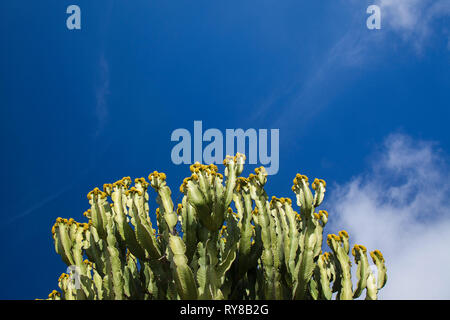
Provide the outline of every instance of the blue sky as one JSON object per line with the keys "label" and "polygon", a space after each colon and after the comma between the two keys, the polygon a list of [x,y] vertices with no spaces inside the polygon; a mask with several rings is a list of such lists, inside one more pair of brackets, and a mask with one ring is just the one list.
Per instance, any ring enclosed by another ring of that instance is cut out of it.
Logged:
{"label": "blue sky", "polygon": [[[1,173],[0,247],[4,255],[0,267],[0,299],[32,299],[45,296],[57,286],[57,278],[66,268],[54,250],[50,229],[58,216],[84,221],[82,214],[88,207],[86,194],[93,188],[126,176],[145,177],[154,170],[165,172],[175,197],[179,186],[189,170],[187,165],[174,165],[171,160],[171,132],[179,127],[193,131],[194,120],[202,120],[204,129],[217,128],[224,132],[228,128],[276,128],[280,130],[280,168],[278,174],[270,177],[267,190],[270,195],[291,196],[292,179],[297,172],[326,180],[328,184],[326,208],[330,213],[329,233],[346,228],[355,233],[354,240],[387,253],[388,269],[393,270],[385,291],[386,298],[432,297],[427,283],[408,284],[408,277],[421,277],[433,266],[422,261],[440,256],[440,265],[448,266],[450,254],[445,246],[434,256],[428,256],[433,244],[448,243],[450,223],[448,154],[450,150],[449,120],[450,76],[450,47],[450,0],[394,0],[303,2],[291,0],[225,1],[95,1],[75,0],[13,1],[0,2],[0,37]],[[434,295],[450,298],[448,267],[436,270]],[[381,30],[368,30],[366,8],[371,4],[380,5],[382,15]],[[81,7],[81,30],[68,30],[66,9],[71,3]],[[415,242],[399,241],[417,233]]]}

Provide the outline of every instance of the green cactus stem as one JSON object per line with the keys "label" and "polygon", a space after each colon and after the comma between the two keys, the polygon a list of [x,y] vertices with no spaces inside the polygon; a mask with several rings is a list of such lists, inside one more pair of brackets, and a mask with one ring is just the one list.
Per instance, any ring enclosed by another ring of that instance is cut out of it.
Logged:
{"label": "green cactus stem", "polygon": [[[89,208],[83,215],[89,220],[84,224],[58,217],[52,229],[55,249],[71,272],[60,276],[58,281],[59,291],[54,290],[48,295],[48,300],[157,299],[239,299],[244,300],[267,299],[357,299],[365,292],[366,299],[375,299],[387,281],[385,261],[379,249],[370,253],[374,267],[368,260],[366,247],[355,244],[351,251],[356,265],[356,287],[352,281],[349,236],[345,230],[325,236],[330,252],[322,252],[323,230],[329,219],[328,211],[318,209],[324,199],[327,184],[321,179],[315,179],[311,185],[306,175],[296,174],[292,187],[298,208],[293,207],[291,198],[269,198],[264,188],[268,174],[262,166],[246,178],[241,176],[245,159],[243,154],[224,159],[224,176],[216,165],[193,164],[190,168],[192,174],[184,180],[180,188],[182,201],[174,206],[171,189],[166,185],[166,174],[155,171],[145,178],[135,178],[133,186],[130,176],[103,186],[103,191],[97,188],[88,193]],[[149,186],[156,192],[156,229],[152,224],[150,217]],[[375,265],[378,272],[372,273]]]}

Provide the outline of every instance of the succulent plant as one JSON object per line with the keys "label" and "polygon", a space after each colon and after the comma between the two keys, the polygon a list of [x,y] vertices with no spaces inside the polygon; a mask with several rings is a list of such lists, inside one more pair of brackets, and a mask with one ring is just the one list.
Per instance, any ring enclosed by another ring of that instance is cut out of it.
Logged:
{"label": "succulent plant", "polygon": [[[175,209],[164,173],[154,172],[147,177],[135,179],[133,187],[129,177],[93,190],[87,196],[91,208],[84,213],[88,223],[80,223],[58,217],[52,231],[56,251],[71,271],[59,278],[60,292],[53,290],[48,299],[207,299],[356,299],[366,290],[365,299],[376,299],[378,291],[386,284],[386,269],[382,253],[376,249],[370,255],[378,271],[376,275],[372,272],[364,245],[356,245],[351,249],[356,267],[356,288],[352,284],[349,236],[344,230],[323,239],[323,230],[328,220],[327,210],[317,210],[325,197],[326,182],[316,178],[310,186],[307,176],[297,174],[293,182],[292,190],[296,197],[298,212],[294,211],[291,198],[269,198],[264,189],[268,177],[264,167],[257,168],[248,178],[240,177],[246,156],[239,154],[224,159],[225,173],[220,174],[216,165],[193,164],[190,168],[191,176],[185,179],[180,188],[183,198]],[[150,185],[157,194],[156,227],[151,222],[148,190]],[[329,253],[321,251],[324,241],[330,249]]]}

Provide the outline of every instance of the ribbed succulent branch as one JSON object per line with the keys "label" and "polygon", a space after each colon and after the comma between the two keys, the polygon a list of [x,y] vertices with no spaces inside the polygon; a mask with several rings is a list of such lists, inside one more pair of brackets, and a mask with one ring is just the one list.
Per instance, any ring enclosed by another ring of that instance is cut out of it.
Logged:
{"label": "ribbed succulent branch", "polygon": [[[369,254],[378,271],[376,275],[372,272],[364,245],[355,245],[351,251],[356,265],[356,288],[352,282],[349,237],[345,231],[325,237],[331,251],[322,253],[323,230],[328,220],[328,212],[317,209],[324,199],[326,182],[316,178],[310,187],[307,176],[296,174],[292,189],[296,197],[298,213],[294,209],[290,198],[269,198],[264,189],[268,176],[262,166],[247,178],[240,177],[245,159],[242,154],[224,159],[225,175],[221,176],[216,165],[195,164],[191,166],[191,176],[185,179],[179,190],[185,195],[175,209],[164,173],[152,172],[147,181],[143,178],[135,179],[133,187],[128,176],[112,184],[105,184],[102,191],[97,188],[88,193],[90,208],[83,214],[89,219],[88,223],[79,223],[71,219],[57,218],[52,230],[56,251],[70,270],[70,274],[63,274],[59,279],[60,292],[53,290],[48,299],[261,299],[355,299],[365,291],[367,299],[376,299],[378,291],[386,284],[386,269],[381,251],[375,250]],[[157,192],[156,229],[151,225],[148,186]]]}

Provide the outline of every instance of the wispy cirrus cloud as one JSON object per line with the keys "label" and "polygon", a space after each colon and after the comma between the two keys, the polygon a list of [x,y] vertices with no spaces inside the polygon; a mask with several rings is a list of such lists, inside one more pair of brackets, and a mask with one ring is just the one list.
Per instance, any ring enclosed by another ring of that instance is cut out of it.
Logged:
{"label": "wispy cirrus cloud", "polygon": [[[356,0],[347,5],[352,6],[349,28],[338,37],[315,69],[309,75],[301,77],[296,83],[289,86],[289,90],[272,97],[270,103],[265,105],[256,115],[260,118],[269,114],[275,104],[284,103],[278,108],[277,116],[270,119],[274,126],[281,127],[286,131],[295,130],[297,139],[300,133],[298,127],[308,130],[308,123],[324,110],[333,100],[343,86],[351,84],[354,79],[348,75],[373,66],[385,58],[392,43],[400,39],[413,50],[412,54],[422,54],[427,46],[435,43],[431,40],[435,37],[443,38],[450,49],[450,30],[440,29],[439,20],[450,16],[450,0],[376,0],[375,4],[379,5],[381,10],[381,30],[368,31],[362,17],[368,16],[360,2]],[[300,125],[292,120],[294,114],[301,114]]]}
{"label": "wispy cirrus cloud", "polygon": [[98,121],[98,125],[97,130],[95,134],[97,136],[102,132],[106,123],[108,116],[108,112],[107,97],[110,93],[109,87],[110,83],[109,66],[104,54],[102,53],[100,57],[99,64],[99,83],[97,87],[95,92],[96,96],[96,102],[95,113]]}
{"label": "wispy cirrus cloud", "polygon": [[447,157],[440,153],[436,145],[430,142],[414,140],[406,135],[395,134],[388,137],[375,157],[371,167],[368,171],[357,176],[347,183],[339,186],[327,206],[333,213],[330,223],[333,230],[337,227],[347,229],[353,243],[364,244],[371,250],[380,249],[385,256],[388,272],[388,283],[380,293],[380,298],[391,299],[450,299],[450,252],[448,248],[450,241],[450,174]]}
{"label": "wispy cirrus cloud", "polygon": [[115,6],[115,1],[109,1],[105,6],[103,13],[99,18],[101,21],[99,35],[100,33],[99,44],[100,44],[99,49],[100,55],[98,63],[97,75],[98,77],[97,84],[95,88],[96,105],[95,106],[95,113],[98,123],[95,133],[95,138],[98,138],[104,129],[109,116],[108,97],[110,94],[110,64],[105,55],[106,42],[108,41],[108,33],[111,29],[112,14]]}
{"label": "wispy cirrus cloud", "polygon": [[[104,129],[109,116],[107,98],[110,93],[109,86],[110,80],[109,69],[109,65],[103,53],[100,56],[98,73],[99,77],[98,85],[95,90],[96,103],[95,106],[95,115],[97,119],[97,127],[94,136],[94,141],[98,138]],[[18,220],[33,214],[62,196],[71,189],[72,189],[77,182],[73,181],[57,191],[46,196],[40,201],[30,206],[25,210],[7,220],[4,225],[7,226]],[[90,158],[90,162],[86,170],[79,173],[78,178],[81,178],[95,167],[95,158],[104,153],[107,148],[109,148],[112,142],[111,141],[103,142],[101,147],[96,146],[97,153]]]}
{"label": "wispy cirrus cloud", "polygon": [[390,27],[391,31],[400,36],[404,41],[409,42],[420,52],[423,50],[423,46],[426,45],[431,38],[436,36],[441,37],[445,37],[444,41],[449,42],[450,30],[446,29],[440,28],[437,23],[441,19],[447,19],[450,14],[450,0],[378,0],[377,3],[381,9],[383,19],[383,23]]}

